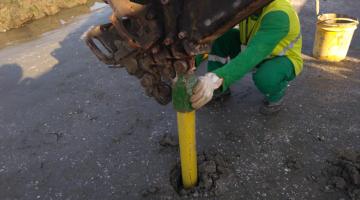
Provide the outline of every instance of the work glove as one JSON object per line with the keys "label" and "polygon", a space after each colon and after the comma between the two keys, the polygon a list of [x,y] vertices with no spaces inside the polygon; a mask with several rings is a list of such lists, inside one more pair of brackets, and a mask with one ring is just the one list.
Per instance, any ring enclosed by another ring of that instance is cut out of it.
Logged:
{"label": "work glove", "polygon": [[203,76],[199,77],[198,81],[196,85],[193,90],[193,94],[190,100],[194,109],[198,109],[205,105],[207,103],[212,99],[214,91],[219,88],[222,84],[223,83],[223,79],[219,78],[216,74],[212,73],[208,73]]}

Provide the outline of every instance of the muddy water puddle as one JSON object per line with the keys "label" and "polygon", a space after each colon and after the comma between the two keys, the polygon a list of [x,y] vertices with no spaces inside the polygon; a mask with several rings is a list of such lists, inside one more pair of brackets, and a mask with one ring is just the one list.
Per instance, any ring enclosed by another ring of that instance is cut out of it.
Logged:
{"label": "muddy water puddle", "polygon": [[17,29],[13,29],[4,33],[0,33],[0,49],[9,46],[17,44],[35,39],[41,36],[45,33],[58,29],[66,25],[75,21],[77,17],[98,10],[107,6],[107,4],[93,0],[89,2],[89,3],[72,8],[62,10],[58,13],[54,15],[45,17],[37,20],[35,20],[26,24],[22,27]]}

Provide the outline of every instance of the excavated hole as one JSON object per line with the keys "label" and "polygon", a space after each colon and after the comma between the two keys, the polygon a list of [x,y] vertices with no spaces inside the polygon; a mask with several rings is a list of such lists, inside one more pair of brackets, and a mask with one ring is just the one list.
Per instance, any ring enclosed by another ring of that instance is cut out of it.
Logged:
{"label": "excavated hole", "polygon": [[326,168],[326,172],[328,177],[328,186],[330,189],[339,190],[344,192],[348,195],[351,200],[360,200],[360,152],[344,151],[339,153],[337,160],[333,161],[329,161],[330,165]]}
{"label": "excavated hole", "polygon": [[180,163],[176,164],[172,169],[170,173],[170,182],[176,192],[182,197],[196,197],[194,198],[203,197],[212,197],[220,195],[224,192],[224,188],[223,183],[227,182],[227,178],[230,172],[228,163],[223,156],[218,153],[203,153],[198,156],[198,183],[194,188],[185,190],[182,183]]}

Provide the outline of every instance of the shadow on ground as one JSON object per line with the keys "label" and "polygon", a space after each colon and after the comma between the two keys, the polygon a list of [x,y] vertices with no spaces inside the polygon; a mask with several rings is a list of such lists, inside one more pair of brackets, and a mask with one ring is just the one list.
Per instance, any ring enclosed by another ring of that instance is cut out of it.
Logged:
{"label": "shadow on ground", "polygon": [[1,94],[0,105],[0,146],[2,153],[0,160],[1,183],[0,188],[2,199],[117,199],[127,196],[132,199],[141,197],[141,190],[160,181],[168,184],[167,176],[169,171],[158,172],[159,166],[168,166],[169,161],[177,162],[174,155],[157,155],[160,148],[157,141],[167,131],[172,131],[174,117],[165,117],[165,111],[170,115],[169,107],[161,107],[144,95],[137,80],[127,75],[125,71],[110,69],[98,62],[79,37],[92,25],[106,22],[110,10],[105,10],[82,18],[77,22],[57,31],[46,34],[42,39],[2,50],[0,56],[0,90]]}

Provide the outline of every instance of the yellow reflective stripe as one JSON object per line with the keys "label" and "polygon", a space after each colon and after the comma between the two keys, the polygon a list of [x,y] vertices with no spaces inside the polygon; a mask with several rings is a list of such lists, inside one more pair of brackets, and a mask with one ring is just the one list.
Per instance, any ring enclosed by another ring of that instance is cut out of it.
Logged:
{"label": "yellow reflective stripe", "polygon": [[299,40],[302,36],[301,31],[296,38],[289,43],[290,44],[285,47],[284,48],[278,55],[278,56],[282,56],[286,55],[287,51],[288,51],[294,47],[294,46]]}

